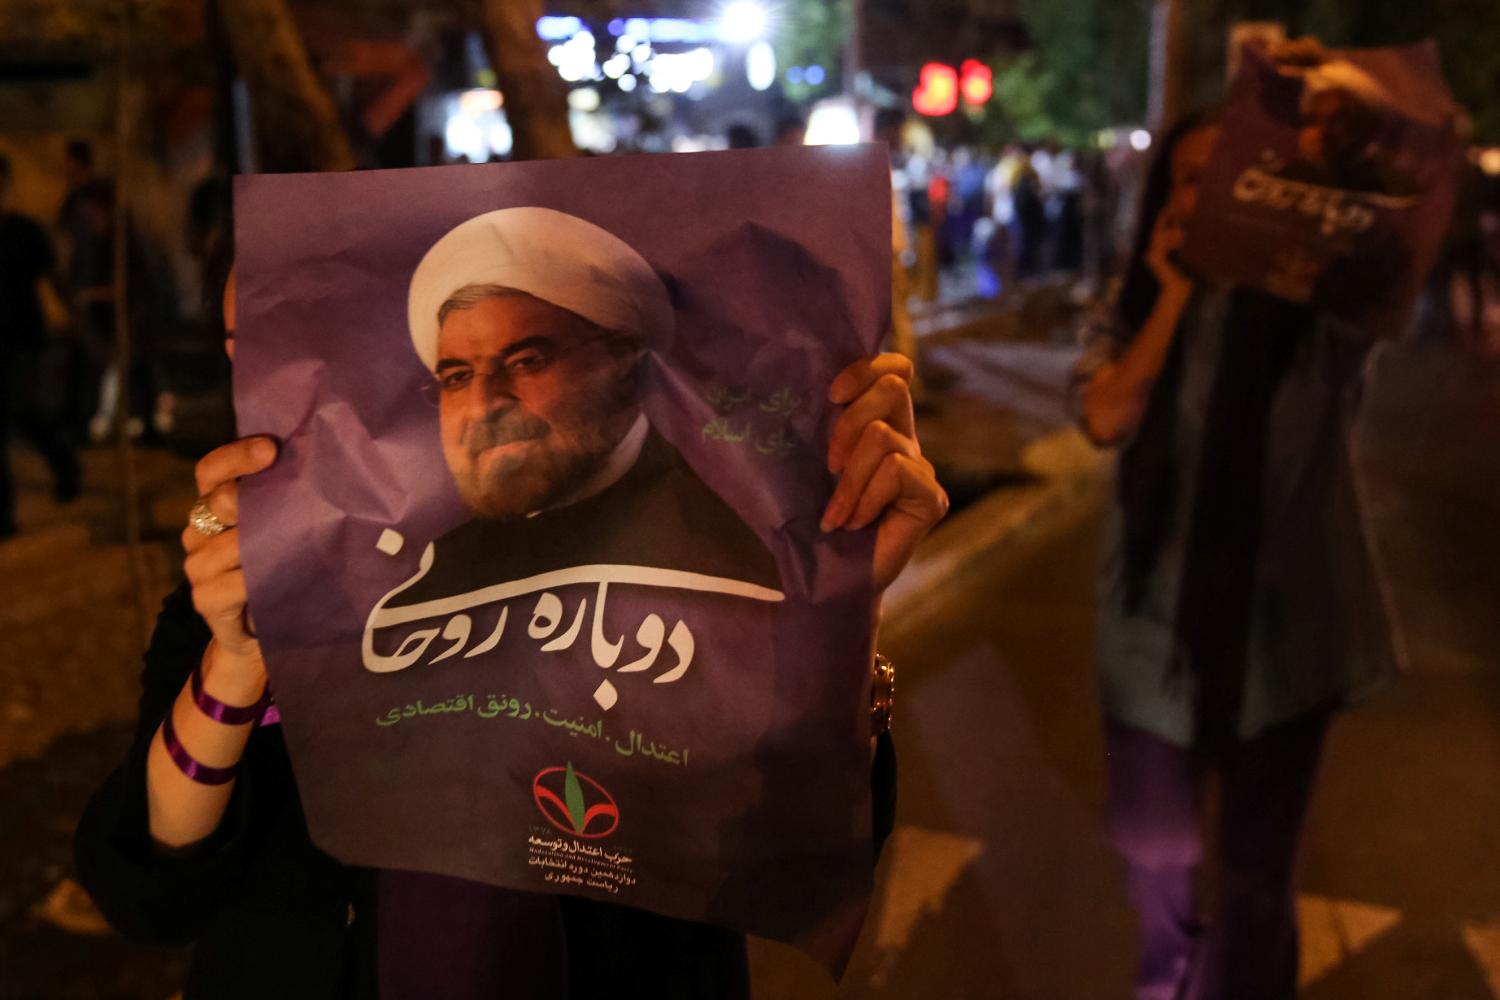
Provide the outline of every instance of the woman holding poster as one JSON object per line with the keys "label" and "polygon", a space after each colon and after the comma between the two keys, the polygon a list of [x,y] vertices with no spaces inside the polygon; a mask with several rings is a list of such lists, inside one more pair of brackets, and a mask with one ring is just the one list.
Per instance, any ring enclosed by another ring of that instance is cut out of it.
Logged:
{"label": "woman holding poster", "polygon": [[[1296,989],[1298,952],[1292,876],[1295,854],[1326,730],[1333,714],[1378,688],[1396,669],[1395,651],[1375,567],[1364,536],[1350,461],[1350,427],[1362,369],[1372,338],[1361,328],[1248,288],[1216,283],[1186,270],[1177,257],[1221,128],[1215,116],[1200,114],[1165,136],[1148,181],[1136,247],[1112,316],[1097,327],[1076,373],[1082,427],[1097,444],[1120,447],[1116,504],[1110,515],[1102,561],[1098,646],[1108,756],[1110,829],[1140,926],[1141,950],[1134,995],[1140,1000],[1290,1000]],[[1212,769],[1222,777],[1218,909],[1206,928],[1196,908],[1204,777]],[[1194,224],[1211,233],[1214,219],[1199,217]]]}
{"label": "woman holding poster", "polygon": [[[358,850],[324,851],[310,794],[316,781],[336,817],[361,816],[370,803],[345,794],[351,776],[306,767],[298,748],[335,740],[330,718],[296,710],[296,672],[277,673],[271,623],[246,605],[255,588],[249,494],[272,474],[292,483],[319,474],[301,463],[308,420],[285,437],[249,436],[208,454],[196,468],[201,499],[184,534],[186,584],[168,598],[147,655],[138,735],[125,763],[93,798],[78,830],[79,877],[116,927],[145,941],[197,945],[184,997],[594,997],[616,992],[667,998],[749,997],[741,889],[725,876],[699,918],[685,917],[666,886],[654,897],[613,896],[653,876],[640,817],[659,804],[626,797],[635,779],[662,797],[717,767],[712,743],[687,744],[617,722],[663,692],[704,691],[715,662],[708,612],[672,627],[651,613],[632,636],[661,662],[632,674],[631,648],[602,611],[606,584],[614,616],[631,603],[614,593],[634,571],[640,537],[613,538],[598,589],[598,607],[578,647],[594,656],[576,689],[595,719],[488,692],[357,713],[357,736],[377,750],[365,780],[409,766],[452,732],[524,731],[516,752],[558,741],[572,758],[527,780],[520,872],[536,871],[539,887],[522,889],[465,860],[503,853],[505,831],[471,820],[487,807],[485,782],[512,763],[498,755],[477,760],[473,774],[445,762],[428,787],[388,790],[437,803],[445,780],[474,800],[455,820],[416,808],[395,819],[432,839],[461,837],[469,852],[440,855],[447,868],[369,863]],[[653,546],[651,573],[722,604],[744,592],[778,608],[804,584],[771,561],[764,544],[679,453],[695,445],[716,456],[732,445],[773,471],[794,442],[783,418],[784,445],[743,434],[743,423],[827,408],[829,441],[812,443],[831,490],[809,516],[809,533],[858,562],[866,601],[889,586],[948,503],[914,436],[908,359],[883,353],[852,362],[821,387],[825,400],[762,392],[753,417],[709,422],[701,437],[666,442],[671,417],[629,391],[647,356],[638,335],[658,335],[670,316],[651,262],[583,220],[514,206],[473,217],[431,245],[433,259],[484,260],[478,273],[414,269],[411,324],[388,330],[412,385],[431,389],[436,403],[411,403],[440,485],[455,497],[448,526],[433,529],[419,575],[361,611],[331,663],[350,677],[330,701],[356,702],[355,685],[431,684],[515,665],[486,655],[500,641],[559,649],[564,616],[577,636],[586,618],[544,592],[531,615],[468,632],[473,593],[515,587],[473,579],[475,537],[511,558],[551,558],[595,531],[602,500],[630,513],[623,536],[650,536],[656,509],[713,532]],[[413,607],[452,602],[440,647],[449,650],[461,619],[466,653],[451,663],[406,661],[408,649],[428,650],[432,636],[361,651],[358,622],[409,621]],[[877,843],[893,796],[887,694],[862,723],[879,731],[874,798]],[[230,356],[247,327],[246,245],[240,244],[240,307],[232,277],[223,301]],[[793,864],[771,844],[730,824],[731,845],[770,864]],[[627,763],[602,783],[572,763],[590,752]],[[867,241],[869,274],[887,269],[884,219]],[[437,552],[449,575],[431,596],[415,586]],[[851,741],[868,772],[864,734],[824,733],[829,749]],[[539,523],[556,529],[518,555],[517,532]],[[356,348],[370,353],[371,326],[350,324]],[[885,163],[871,153],[865,175],[885,183]],[[537,262],[547,246],[586,260]],[[235,366],[243,377],[252,342],[242,336]],[[375,837],[384,857],[418,857]],[[548,683],[573,682],[570,670],[552,666]],[[750,252],[764,254],[768,236],[752,230]],[[513,696],[527,679],[515,670],[503,682]],[[401,547],[377,531],[382,560]],[[344,175],[327,183],[363,185],[371,175]],[[719,843],[711,824],[689,843]],[[556,590],[568,571],[540,568]],[[860,692],[874,691],[866,658]],[[611,833],[634,821],[630,843]],[[695,859],[678,858],[682,884]],[[869,812],[850,829],[870,834]],[[808,579],[827,589],[827,568]]]}

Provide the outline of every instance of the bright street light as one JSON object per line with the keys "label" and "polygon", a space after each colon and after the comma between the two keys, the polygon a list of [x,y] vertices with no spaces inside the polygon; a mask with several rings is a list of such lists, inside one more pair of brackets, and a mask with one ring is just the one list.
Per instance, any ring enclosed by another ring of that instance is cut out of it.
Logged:
{"label": "bright street light", "polygon": [[757,40],[765,33],[767,19],[765,9],[756,0],[735,0],[723,8],[720,21],[720,37],[722,41],[732,44],[745,44]]}
{"label": "bright street light", "polygon": [[808,145],[832,145],[853,144],[862,141],[858,113],[850,100],[838,98],[833,98],[818,103],[813,109],[809,117],[804,142]]}
{"label": "bright street light", "polygon": [[755,91],[764,91],[770,88],[775,82],[777,66],[774,50],[769,42],[761,41],[751,46],[746,57],[746,71],[749,84]]}

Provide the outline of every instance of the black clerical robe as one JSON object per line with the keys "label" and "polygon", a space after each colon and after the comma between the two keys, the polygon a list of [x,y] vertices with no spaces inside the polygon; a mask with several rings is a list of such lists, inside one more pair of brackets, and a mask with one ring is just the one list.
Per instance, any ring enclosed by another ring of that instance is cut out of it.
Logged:
{"label": "black clerical robe", "polygon": [[570,505],[511,520],[475,518],[435,540],[432,570],[384,605],[390,610],[467,593],[500,583],[581,565],[610,564],[677,570],[748,583],[780,592],[781,585],[774,557],[757,535],[722,498],[704,483],[670,444],[653,429],[646,436],[638,459],[620,480],[599,493]]}

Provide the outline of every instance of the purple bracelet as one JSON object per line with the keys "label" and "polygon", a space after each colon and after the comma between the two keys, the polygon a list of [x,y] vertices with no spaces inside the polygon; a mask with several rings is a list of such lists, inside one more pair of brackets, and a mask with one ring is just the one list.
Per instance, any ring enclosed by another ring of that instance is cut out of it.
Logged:
{"label": "purple bracelet", "polygon": [[173,711],[170,707],[160,727],[166,751],[174,763],[185,776],[196,783],[212,786],[225,784],[234,779],[238,770],[238,764],[227,767],[214,767],[203,764],[192,757],[177,737],[173,723]]}
{"label": "purple bracelet", "polygon": [[191,694],[198,709],[210,718],[226,725],[239,725],[256,722],[260,719],[270,701],[269,685],[259,700],[251,706],[239,707],[229,705],[206,693],[203,688],[202,667],[201,662],[191,675]]}

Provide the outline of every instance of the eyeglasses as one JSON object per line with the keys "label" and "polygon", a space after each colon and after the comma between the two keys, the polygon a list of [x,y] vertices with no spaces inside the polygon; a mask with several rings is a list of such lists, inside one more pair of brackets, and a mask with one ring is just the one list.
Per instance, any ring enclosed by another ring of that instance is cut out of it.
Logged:
{"label": "eyeglasses", "polygon": [[464,363],[443,365],[439,371],[424,381],[421,391],[430,404],[437,405],[443,400],[457,402],[465,397],[479,379],[499,383],[499,388],[505,395],[524,395],[528,384],[533,383],[558,360],[569,352],[598,341],[614,339],[617,335],[609,333],[563,344],[548,340],[540,340],[508,356],[498,368],[486,369]]}

